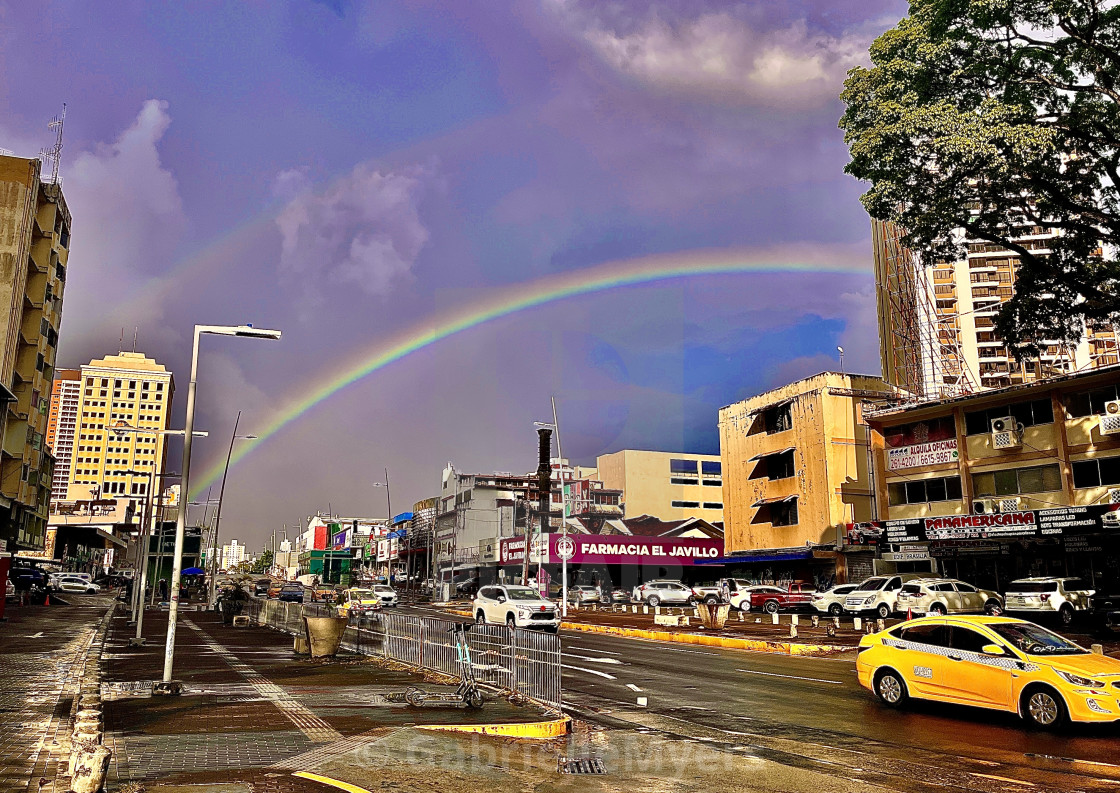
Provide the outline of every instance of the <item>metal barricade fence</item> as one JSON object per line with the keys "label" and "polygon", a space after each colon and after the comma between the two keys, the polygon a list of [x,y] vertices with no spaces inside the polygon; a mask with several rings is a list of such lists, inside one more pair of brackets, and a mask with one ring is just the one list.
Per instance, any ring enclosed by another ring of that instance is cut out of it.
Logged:
{"label": "metal barricade fence", "polygon": [[[472,625],[466,635],[476,678],[480,684],[535,701],[547,707],[559,709],[562,701],[560,640],[558,635],[505,626]],[[460,675],[456,645],[451,630],[456,623],[450,620],[395,613],[382,613],[352,618],[344,634],[342,645],[349,652],[386,658],[453,677]],[[245,611],[253,622],[294,635],[303,634],[303,616],[332,616],[336,612],[331,606],[282,602],[252,598]]]}

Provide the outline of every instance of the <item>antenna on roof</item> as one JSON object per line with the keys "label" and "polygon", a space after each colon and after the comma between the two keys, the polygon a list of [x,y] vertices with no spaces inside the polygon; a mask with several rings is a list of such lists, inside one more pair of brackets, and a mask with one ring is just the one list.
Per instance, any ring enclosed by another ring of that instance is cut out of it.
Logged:
{"label": "antenna on roof", "polygon": [[48,123],[48,129],[56,129],[56,137],[54,145],[49,149],[41,149],[39,158],[45,167],[50,169],[50,177],[41,177],[41,181],[57,185],[60,185],[59,172],[60,162],[63,145],[63,132],[66,113],[66,103],[62,103],[62,112]]}
{"label": "antenna on roof", "polygon": [[133,343],[133,352],[136,353],[137,349],[138,326],[134,326]]}

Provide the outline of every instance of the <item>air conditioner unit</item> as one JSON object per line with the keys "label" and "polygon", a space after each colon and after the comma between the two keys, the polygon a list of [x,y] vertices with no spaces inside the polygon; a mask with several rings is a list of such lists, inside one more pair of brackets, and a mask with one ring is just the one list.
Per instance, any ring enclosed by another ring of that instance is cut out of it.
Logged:
{"label": "air conditioner unit", "polygon": [[1017,448],[1021,446],[1021,438],[1023,427],[1014,417],[1008,416],[990,420],[991,424],[993,448],[999,450]]}
{"label": "air conditioner unit", "polygon": [[1111,504],[1120,504],[1120,488],[1112,488],[1107,491],[1107,496],[1106,503]]}
{"label": "air conditioner unit", "polygon": [[1120,400],[1113,400],[1105,403],[1105,412],[1099,416],[1099,421],[1101,435],[1120,434]]}
{"label": "air conditioner unit", "polygon": [[972,501],[972,514],[988,514],[996,512],[996,504],[994,500],[985,498],[986,499],[976,499]]}
{"label": "air conditioner unit", "polygon": [[996,511],[1002,513],[1016,512],[1021,510],[1021,499],[1017,497],[1013,498],[1006,498],[998,499],[996,503]]}

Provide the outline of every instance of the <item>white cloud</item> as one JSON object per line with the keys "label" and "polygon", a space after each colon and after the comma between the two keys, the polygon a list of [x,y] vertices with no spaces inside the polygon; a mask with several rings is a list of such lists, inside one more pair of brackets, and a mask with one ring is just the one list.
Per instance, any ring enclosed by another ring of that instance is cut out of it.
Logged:
{"label": "white cloud", "polygon": [[320,293],[316,283],[321,279],[328,284],[357,287],[370,295],[383,296],[389,294],[397,283],[406,278],[429,237],[429,233],[421,221],[419,207],[431,178],[431,170],[419,167],[396,171],[384,171],[364,162],[320,193],[313,192],[305,175],[299,170],[283,171],[276,179],[274,194],[291,198],[275,220],[281,236],[281,279],[314,298]]}
{"label": "white cloud", "polygon": [[810,30],[802,19],[777,30],[761,31],[726,13],[706,13],[690,19],[668,20],[656,15],[620,31],[612,24],[561,0],[552,4],[604,62],[619,71],[654,88],[677,93],[700,94],[718,100],[775,107],[805,108],[837,99],[847,69],[865,59],[872,36],[869,28],[861,28],[836,36]]}

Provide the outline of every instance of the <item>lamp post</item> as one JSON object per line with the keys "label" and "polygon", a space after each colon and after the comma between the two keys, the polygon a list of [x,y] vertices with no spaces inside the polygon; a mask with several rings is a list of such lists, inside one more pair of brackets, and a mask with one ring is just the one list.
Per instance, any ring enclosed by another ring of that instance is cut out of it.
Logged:
{"label": "lamp post", "polygon": [[[200,337],[205,334],[211,334],[277,340],[281,335],[281,331],[257,329],[250,325],[229,326],[196,325],[194,329],[190,377],[187,400],[181,483],[184,499],[189,496],[189,479],[197,383],[198,354]],[[182,553],[184,541],[186,509],[179,509],[177,516],[169,611],[162,681],[153,688],[154,693],[168,694],[181,692],[181,687],[172,685],[172,678],[182,562]]]}
{"label": "lamp post", "polygon": [[152,513],[152,494],[153,484],[158,480],[177,477],[179,473],[165,473],[155,474],[154,470],[143,472],[129,469],[125,474],[147,476],[148,480],[145,496],[145,506],[143,511],[141,528],[138,539],[137,556],[137,565],[133,578],[132,621],[136,626],[136,634],[129,644],[142,645],[144,641],[142,634],[144,610],[144,595],[147,585],[148,550],[154,517]]}
{"label": "lamp post", "polygon": [[[552,425],[539,422],[535,422],[536,426],[549,428],[555,431],[558,458],[559,462],[562,520],[561,531],[564,536],[568,533],[564,467],[555,399],[551,397],[553,420]],[[566,618],[568,603],[568,554],[561,555],[562,569],[561,615]]]}
{"label": "lamp post", "polygon": [[[238,439],[256,440],[257,436],[250,434],[238,435],[237,432],[241,411],[238,411],[230,441],[218,500],[213,530],[213,545],[217,548],[219,537],[221,511],[225,488],[234,445]],[[216,553],[211,561],[208,601],[209,608],[213,609],[215,605],[216,583]]]}
{"label": "lamp post", "polygon": [[389,577],[391,578],[392,561],[391,556],[392,512],[391,506],[389,480],[388,469],[384,468],[384,481],[371,483],[373,487],[382,487],[386,490],[387,510],[388,515],[387,526],[388,530],[386,536],[389,543],[389,549],[388,568],[390,573]]}

